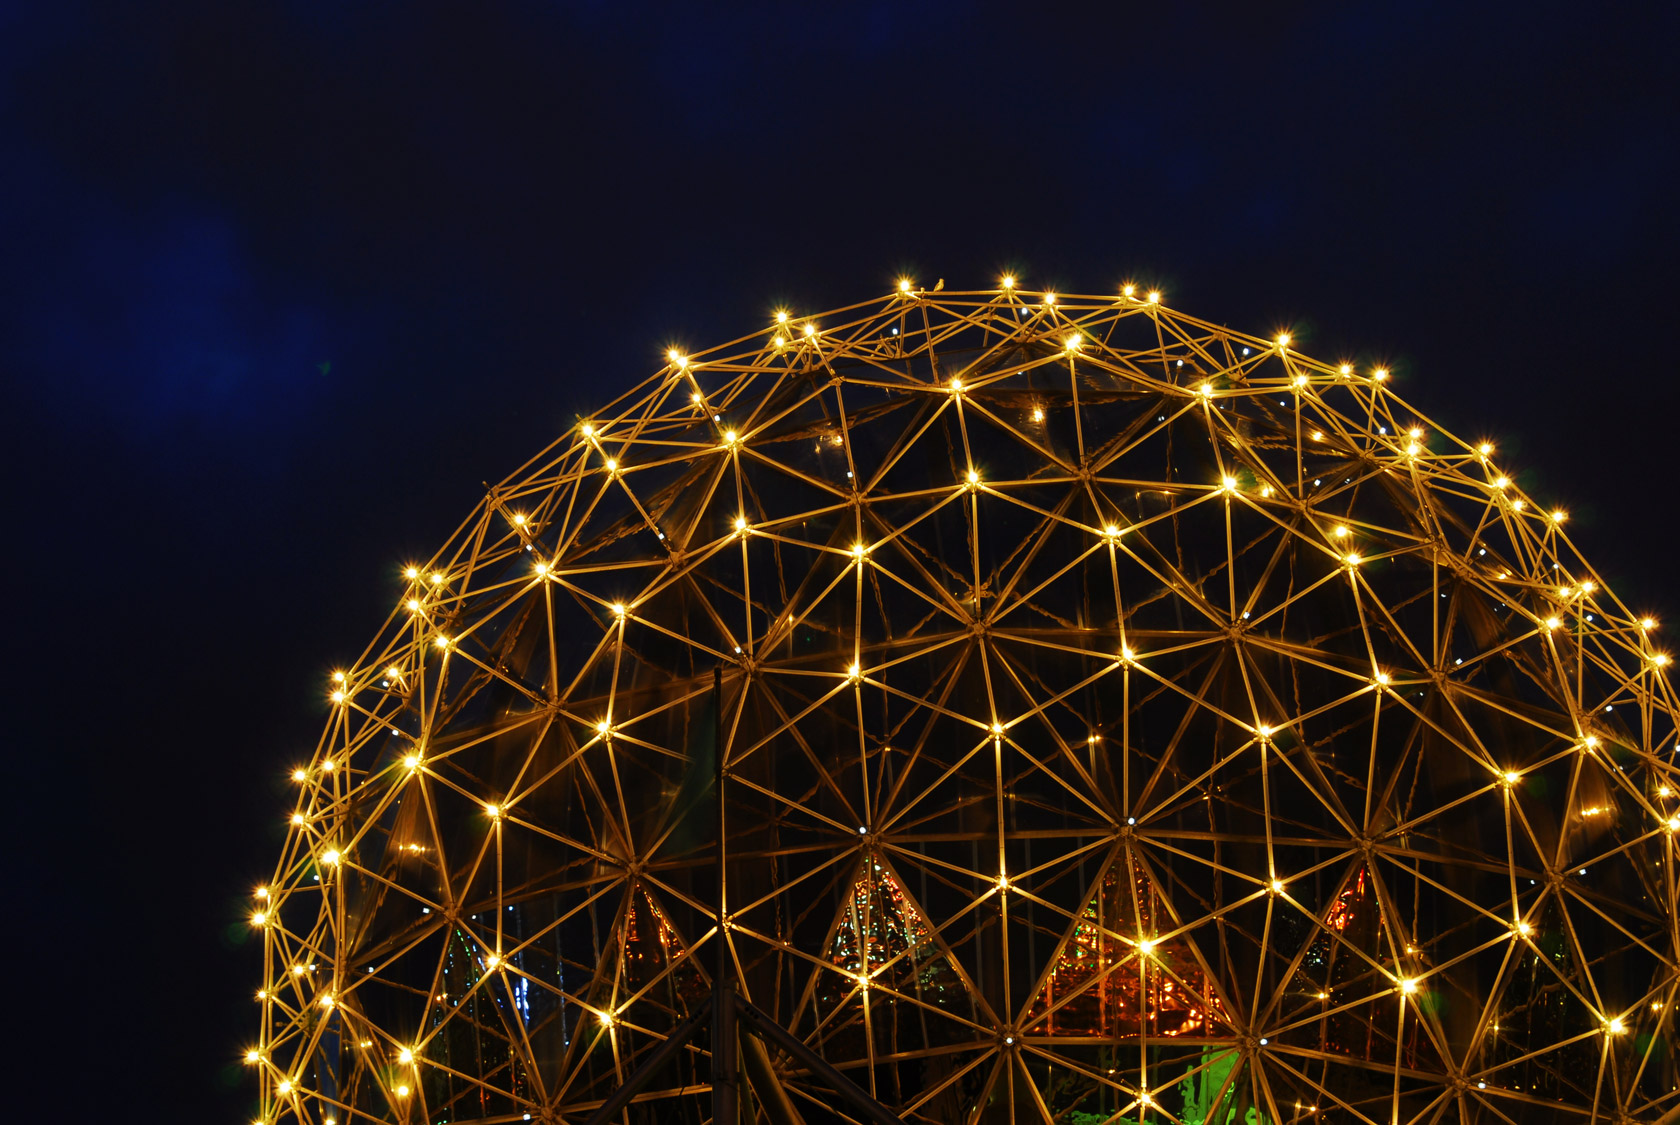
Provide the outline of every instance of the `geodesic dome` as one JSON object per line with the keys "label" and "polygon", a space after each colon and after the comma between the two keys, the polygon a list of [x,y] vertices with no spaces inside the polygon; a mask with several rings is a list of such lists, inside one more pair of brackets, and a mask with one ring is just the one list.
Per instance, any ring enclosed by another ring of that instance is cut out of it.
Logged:
{"label": "geodesic dome", "polygon": [[[1167,309],[1151,294],[1060,297],[1007,286],[977,293],[914,290],[812,317],[782,317],[749,337],[669,362],[493,488],[434,558],[413,568],[387,626],[329,688],[332,707],[275,874],[254,908],[266,945],[257,1067],[264,1121],[583,1121],[707,994],[717,934],[715,755],[727,769],[724,927],[744,994],[908,1122],[1654,1121],[1680,1102],[1670,1041],[1676,988],[1674,696],[1653,629],[1618,602],[1569,544],[1564,523],[1502,475],[1494,452],[1431,424],[1393,393],[1382,370],[1337,365]],[[625,1120],[707,1122],[710,1047],[701,1036],[628,1111]],[[809,1120],[837,1120],[820,1079],[779,1054],[774,1073]]]}

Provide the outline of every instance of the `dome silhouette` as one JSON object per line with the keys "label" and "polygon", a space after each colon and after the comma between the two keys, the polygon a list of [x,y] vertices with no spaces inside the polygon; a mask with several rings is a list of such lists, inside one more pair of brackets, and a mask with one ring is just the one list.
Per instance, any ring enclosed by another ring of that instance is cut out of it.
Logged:
{"label": "dome silhouette", "polygon": [[[980,292],[901,290],[843,310],[775,320],[749,337],[669,361],[495,486],[433,558],[410,569],[386,627],[327,688],[331,709],[273,878],[254,907],[265,941],[261,1036],[252,1051],[266,1121],[584,1121],[709,995],[716,950],[718,845],[724,844],[727,934],[741,994],[907,1122],[1655,1121],[1680,1104],[1671,1041],[1677,975],[1675,702],[1655,624],[1628,611],[1569,543],[1566,519],[1504,476],[1496,450],[1441,429],[1397,396],[1383,370],[1336,364],[1166,308],[1153,293],[1063,297],[1008,285]],[[617,1120],[708,1122],[710,1049],[702,1035]],[[773,1046],[760,1059],[807,1121],[839,1120],[827,1079]],[[712,780],[720,751],[728,780],[720,835]],[[756,1077],[750,1113],[778,1120]]]}

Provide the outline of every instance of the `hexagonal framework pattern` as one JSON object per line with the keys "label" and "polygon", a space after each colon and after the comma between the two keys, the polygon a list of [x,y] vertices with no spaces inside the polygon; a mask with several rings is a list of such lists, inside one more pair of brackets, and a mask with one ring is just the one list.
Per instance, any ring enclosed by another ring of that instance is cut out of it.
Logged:
{"label": "hexagonal framework pattern", "polygon": [[[412,569],[387,627],[330,687],[331,717],[301,783],[289,840],[252,917],[265,936],[261,1031],[252,1053],[265,1121],[581,1121],[707,992],[718,929],[713,763],[721,730],[727,781],[725,930],[744,993],[910,1122],[1654,1121],[1676,1106],[1675,700],[1652,623],[1629,613],[1570,546],[1563,523],[1500,473],[1492,448],[1454,438],[1394,395],[1383,371],[1340,366],[1167,309],[1153,294],[1065,298],[1009,286],[982,292],[901,291],[816,317],[780,317],[759,334],[670,362],[496,486],[433,560]],[[709,1121],[708,1045],[702,1034],[624,1119]],[[821,1084],[783,1057],[776,1071],[802,1112],[830,1121]]]}

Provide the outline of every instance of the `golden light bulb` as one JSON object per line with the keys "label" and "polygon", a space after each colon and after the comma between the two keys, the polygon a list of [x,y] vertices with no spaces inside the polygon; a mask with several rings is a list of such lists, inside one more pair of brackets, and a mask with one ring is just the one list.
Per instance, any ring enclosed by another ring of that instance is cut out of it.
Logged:
{"label": "golden light bulb", "polygon": [[1378,367],[1373,372],[1373,378],[1377,381],[1385,381],[1389,375],[1388,369]]}
{"label": "golden light bulb", "polygon": [[595,429],[592,424],[585,423],[580,427],[580,431],[585,438],[592,438],[595,434]]}
{"label": "golden light bulb", "polygon": [[251,914],[251,924],[256,927],[261,927],[267,924],[267,913],[260,911]]}
{"label": "golden light bulb", "polygon": [[1159,303],[1162,295],[1157,291],[1150,291],[1147,295],[1146,301],[1151,304]]}
{"label": "golden light bulb", "polygon": [[254,893],[256,898],[261,899],[265,899],[269,897],[269,891],[267,887],[257,887]]}
{"label": "golden light bulb", "polygon": [[538,561],[533,564],[533,571],[539,576],[546,575],[548,568],[548,564],[544,562]]}
{"label": "golden light bulb", "polygon": [[1287,347],[1291,341],[1291,335],[1288,333],[1280,333],[1276,338],[1276,342],[1279,347]]}
{"label": "golden light bulb", "polygon": [[1083,341],[1083,336],[1079,333],[1074,333],[1065,339],[1065,348],[1070,351],[1077,350],[1081,345]]}
{"label": "golden light bulb", "polygon": [[606,1028],[612,1028],[615,1022],[615,1017],[611,1012],[605,1011],[600,1011],[597,1016],[599,1023]]}
{"label": "golden light bulb", "polygon": [[[773,338],[773,346],[779,349],[786,345],[786,340],[784,336],[780,334],[776,334]],[[697,394],[694,396],[697,403],[699,400],[700,396]]]}
{"label": "golden light bulb", "polygon": [[1386,685],[1390,683],[1390,676],[1384,672],[1378,672],[1374,678],[1376,683],[1380,685]]}
{"label": "golden light bulb", "polygon": [[1137,944],[1138,951],[1145,955],[1151,955],[1157,946],[1157,941],[1149,939],[1140,939]]}
{"label": "golden light bulb", "polygon": [[276,1093],[282,1096],[288,1095],[291,1091],[293,1086],[290,1080],[281,1080],[276,1087]]}
{"label": "golden light bulb", "polygon": [[412,1062],[414,1057],[412,1050],[408,1048],[402,1048],[399,1052],[397,1061],[401,1064],[408,1064]]}
{"label": "golden light bulb", "polygon": [[1015,284],[1015,278],[1011,275],[1005,275],[1000,280],[1000,284],[1002,288],[1007,290],[1013,288]]}
{"label": "golden light bulb", "polygon": [[434,584],[440,584],[444,582],[445,576],[441,573],[433,573],[430,577],[431,582]]}
{"label": "golden light bulb", "polygon": [[909,293],[911,289],[912,285],[911,281],[906,278],[901,278],[898,283],[898,288],[900,293]]}
{"label": "golden light bulb", "polygon": [[980,477],[977,471],[971,469],[967,472],[966,477],[967,483],[971,485],[975,485],[979,483]]}
{"label": "golden light bulb", "polygon": [[1408,978],[1400,981],[1399,984],[1402,991],[1408,994],[1412,994],[1416,992],[1419,986],[1418,980]]}
{"label": "golden light bulb", "polygon": [[340,863],[341,855],[336,849],[330,849],[322,854],[321,858],[324,863],[330,866]]}
{"label": "golden light bulb", "polygon": [[1128,298],[1135,296],[1135,285],[1127,284],[1122,287],[1121,291],[1122,295]]}
{"label": "golden light bulb", "polygon": [[498,819],[501,815],[501,809],[497,804],[491,803],[487,803],[484,807],[487,815],[493,819]]}
{"label": "golden light bulb", "polygon": [[1656,627],[1657,623],[1655,619],[1650,617],[1645,617],[1640,620],[1639,625],[1642,630],[1649,630]]}
{"label": "golden light bulb", "polygon": [[778,323],[786,323],[789,318],[789,313],[784,310],[778,310],[775,315],[775,318]]}
{"label": "golden light bulb", "polygon": [[1509,479],[1505,476],[1501,476],[1496,478],[1493,484],[1496,489],[1504,489],[1508,487],[1510,483]]}
{"label": "golden light bulb", "polygon": [[734,444],[738,439],[737,431],[731,430],[727,430],[724,435],[724,440],[725,444]]}
{"label": "golden light bulb", "polygon": [[960,379],[954,378],[948,382],[949,389],[954,393],[960,393],[963,389],[963,385]]}
{"label": "golden light bulb", "polygon": [[1491,443],[1483,442],[1478,447],[1478,451],[1481,456],[1485,457],[1491,454],[1494,448]]}
{"label": "golden light bulb", "polygon": [[1280,894],[1285,890],[1285,885],[1283,881],[1279,879],[1273,879],[1270,884],[1272,892],[1276,894]]}
{"label": "golden light bulb", "polygon": [[407,1098],[410,1093],[410,1088],[405,1084],[397,1085],[394,1092],[398,1098]]}
{"label": "golden light bulb", "polygon": [[245,1056],[245,1061],[248,1063],[254,1063],[260,1060],[261,1056],[256,1050],[249,1050]]}
{"label": "golden light bulb", "polygon": [[616,617],[624,617],[627,611],[626,606],[621,603],[614,603],[611,607],[612,612]]}
{"label": "golden light bulb", "polygon": [[1345,377],[1350,376],[1353,369],[1350,364],[1342,364],[1339,368],[1339,374]]}
{"label": "golden light bulb", "polygon": [[1056,300],[1056,295],[1052,292],[1046,292],[1043,296],[1042,300],[1045,305],[1049,306],[1054,304]]}
{"label": "golden light bulb", "polygon": [[1521,774],[1515,771],[1508,771],[1503,774],[1503,779],[1507,785],[1514,785],[1521,780]]}
{"label": "golden light bulb", "polygon": [[617,472],[618,467],[618,463],[616,459],[608,459],[604,462],[604,466],[609,473]]}
{"label": "golden light bulb", "polygon": [[526,521],[526,516],[522,514],[514,514],[512,522],[517,526],[523,526]]}
{"label": "golden light bulb", "polygon": [[815,326],[811,324],[806,324],[803,331],[806,337],[814,337],[818,331]]}
{"label": "golden light bulb", "polygon": [[406,608],[411,612],[417,612],[420,608],[420,602],[415,599],[411,599],[406,602]]}
{"label": "golden light bulb", "polygon": [[403,760],[404,765],[407,769],[412,770],[417,769],[420,763],[419,757],[415,755],[408,755]]}
{"label": "golden light bulb", "polygon": [[501,962],[500,956],[496,953],[486,954],[485,962],[488,970],[494,970],[498,968]]}
{"label": "golden light bulb", "polygon": [[1040,408],[1034,408],[1031,415],[1032,421],[1037,422],[1042,422],[1044,418],[1044,411]]}
{"label": "golden light bulb", "polygon": [[1345,562],[1351,566],[1357,566],[1361,564],[1363,560],[1361,555],[1357,553],[1351,553],[1345,556]]}
{"label": "golden light bulb", "polygon": [[1349,530],[1346,526],[1338,525],[1332,529],[1332,535],[1337,538],[1344,538],[1350,534]]}
{"label": "golden light bulb", "polygon": [[330,698],[333,703],[342,703],[345,698],[345,693],[341,691],[335,691],[331,693]]}
{"label": "golden light bulb", "polygon": [[740,532],[746,530],[747,526],[747,519],[743,516],[737,516],[734,522],[735,531]]}
{"label": "golden light bulb", "polygon": [[307,772],[301,768],[293,771],[292,778],[294,782],[303,782],[307,780]]}
{"label": "golden light bulb", "polygon": [[300,812],[292,814],[291,821],[292,825],[297,826],[303,826],[306,822],[306,818],[304,814]]}
{"label": "golden light bulb", "polygon": [[405,577],[411,580],[417,578],[419,571],[411,566],[404,571]]}
{"label": "golden light bulb", "polygon": [[1215,391],[1210,383],[1202,383],[1199,390],[1202,395],[1206,397],[1211,397]]}

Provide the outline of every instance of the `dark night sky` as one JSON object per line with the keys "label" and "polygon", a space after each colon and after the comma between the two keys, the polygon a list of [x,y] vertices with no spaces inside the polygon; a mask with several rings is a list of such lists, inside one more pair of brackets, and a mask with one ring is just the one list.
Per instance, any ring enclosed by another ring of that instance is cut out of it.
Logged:
{"label": "dark night sky", "polygon": [[669,342],[700,347],[759,327],[774,303],[809,312],[883,292],[899,272],[967,289],[1013,268],[1027,285],[1109,293],[1125,278],[1159,284],[1174,307],[1261,333],[1292,326],[1306,352],[1392,362],[1399,392],[1457,433],[1494,439],[1526,488],[1573,511],[1570,532],[1618,593],[1679,626],[1674,429],[1680,22],[1672,6],[1347,4],[1109,6],[1108,19],[1043,4],[966,8],[911,1],[819,10],[772,4],[717,12],[640,4],[54,3],[0,6],[0,301],[12,570],[10,791],[11,1005],[42,1061],[11,1109],[150,1107],[176,1121],[247,1121],[254,1099],[234,1060],[254,1027],[258,953],[237,923],[277,851],[292,766],[310,750],[325,710],[325,670],[359,652],[395,596],[398,562],[431,553],[481,493],[585,410],[650,371]]}

